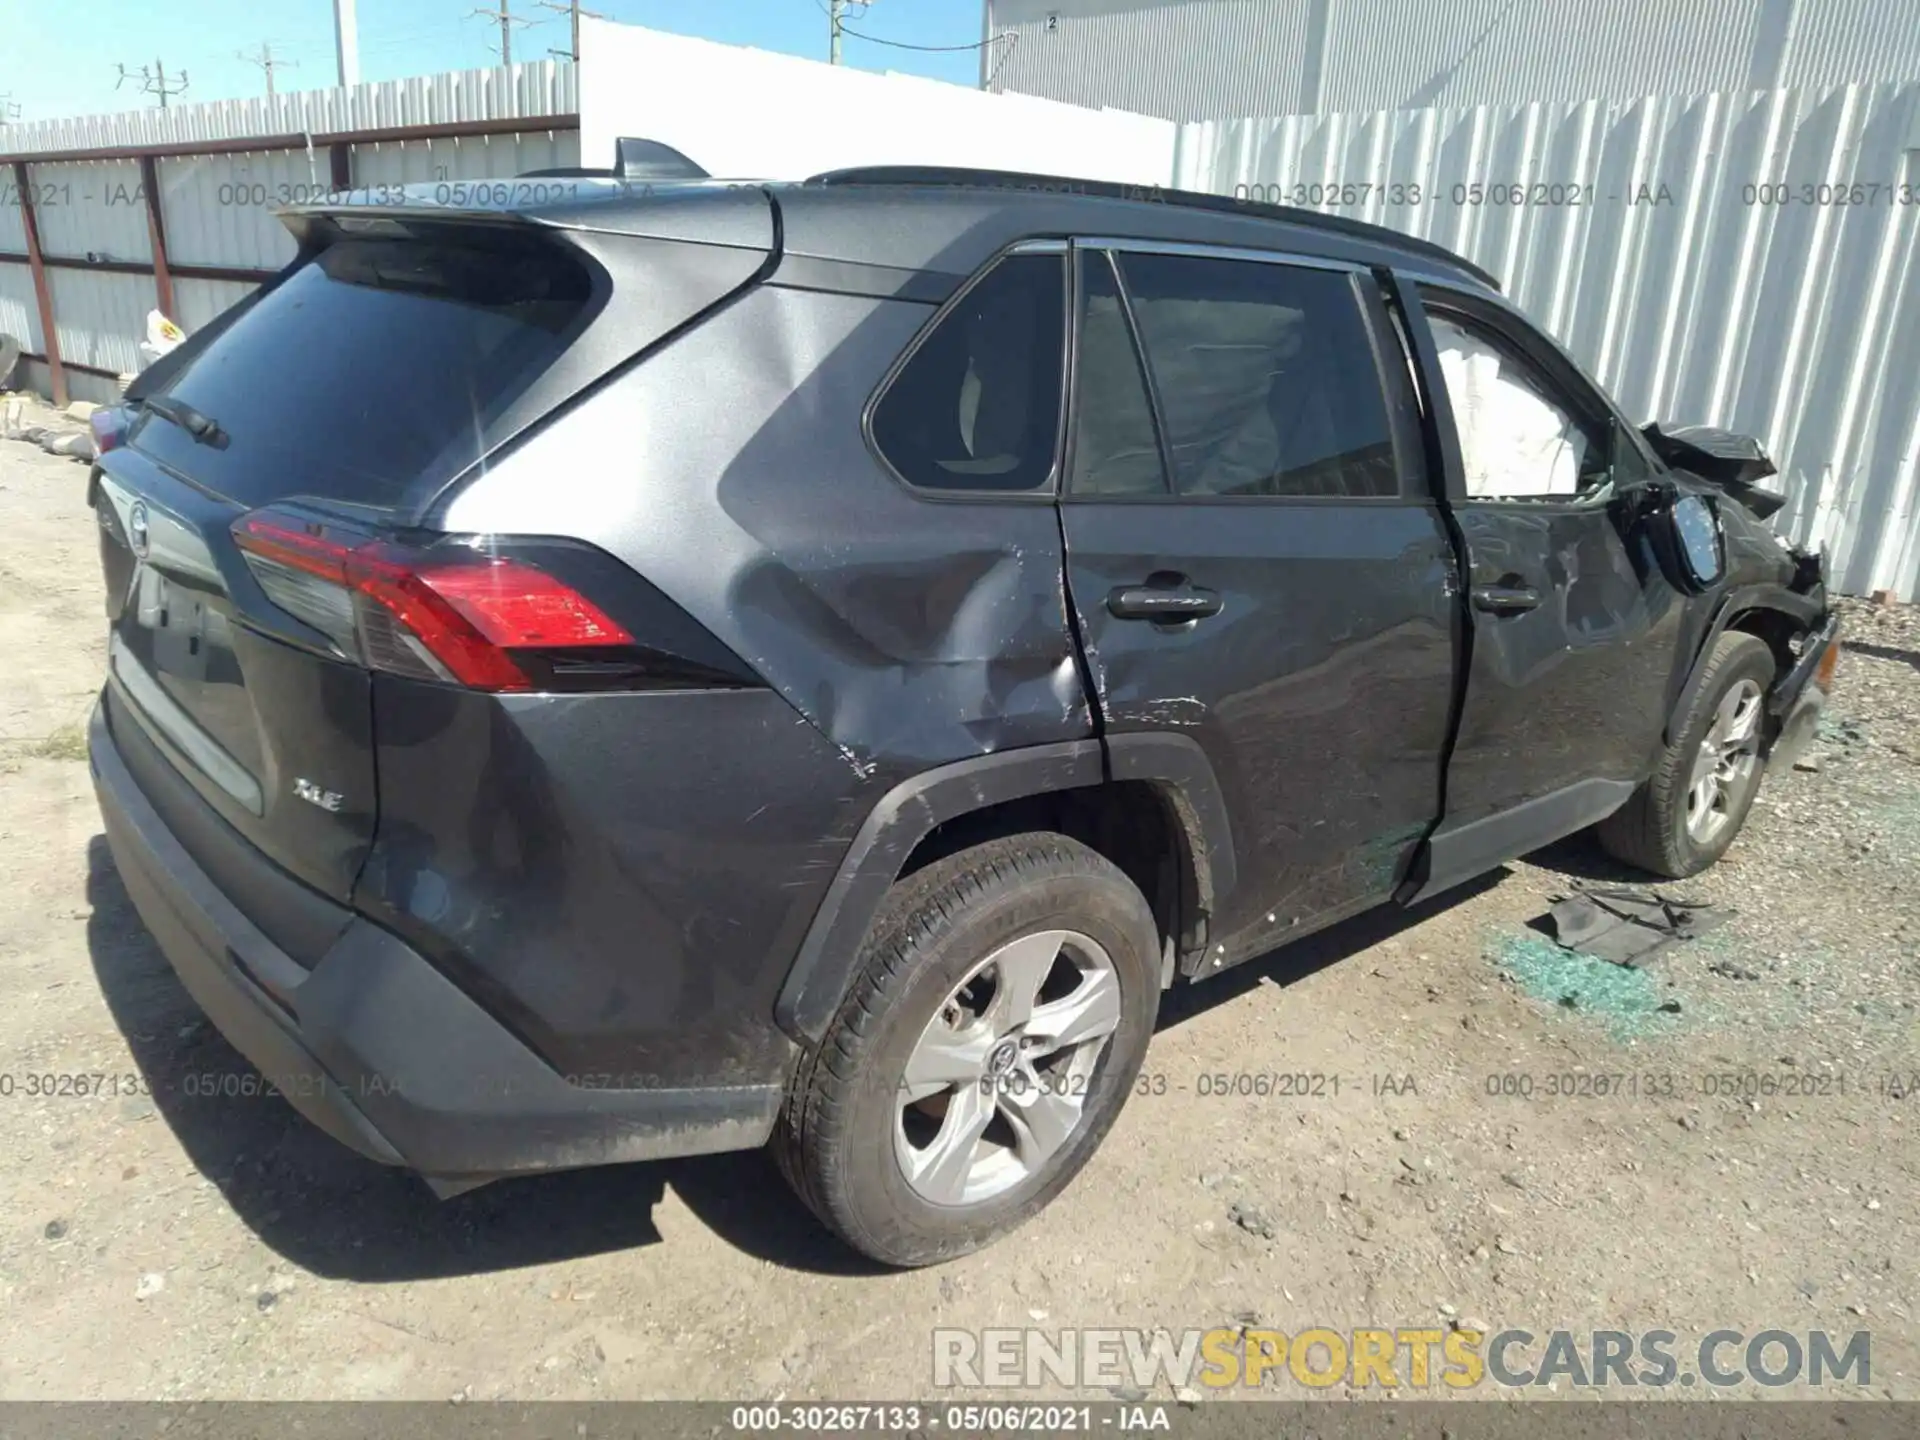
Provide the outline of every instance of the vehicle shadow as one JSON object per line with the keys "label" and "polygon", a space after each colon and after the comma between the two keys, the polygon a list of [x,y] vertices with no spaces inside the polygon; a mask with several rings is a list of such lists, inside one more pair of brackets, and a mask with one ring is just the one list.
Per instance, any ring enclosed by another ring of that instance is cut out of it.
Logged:
{"label": "vehicle shadow", "polygon": [[259,1074],[203,1017],[140,920],[101,835],[88,844],[88,948],[102,994],[150,1092],[152,1104],[196,1166],[259,1239],[287,1261],[317,1275],[374,1284],[479,1274],[652,1246],[661,1239],[652,1215],[669,1185],[722,1239],[781,1265],[824,1272],[866,1273],[876,1268],[841,1245],[795,1201],[761,1152],[599,1168],[498,1182],[443,1203],[413,1175],[366,1160],[327,1137],[275,1094],[262,1094]]}
{"label": "vehicle shadow", "polygon": [[1849,641],[1846,645],[1846,651],[1849,655],[1858,654],[1904,663],[1920,671],[1920,650],[1910,649],[1862,641]]}
{"label": "vehicle shadow", "polygon": [[1524,857],[1529,863],[1574,880],[1643,888],[1663,886],[1674,883],[1640,870],[1607,854],[1590,832],[1583,831],[1554,842]]}
{"label": "vehicle shadow", "polygon": [[1509,871],[1504,867],[1475,878],[1415,906],[1384,905],[1368,911],[1250,959],[1202,983],[1177,985],[1162,996],[1156,1033],[1169,1030],[1267,982],[1284,989],[1417,926],[1436,915],[1496,885]]}
{"label": "vehicle shadow", "polygon": [[[89,952],[105,1000],[132,1053],[159,1116],[242,1221],[275,1253],[312,1274],[374,1284],[481,1274],[652,1246],[661,1239],[652,1217],[669,1186],[719,1238],[750,1255],[790,1268],[842,1276],[885,1273],[835,1240],[794,1198],[761,1151],[600,1168],[503,1181],[446,1201],[437,1200],[415,1176],[363,1159],[327,1137],[276,1095],[262,1094],[259,1074],[202,1016],[142,923],[118,875],[103,836],[94,836],[88,847]],[[1173,1028],[1267,981],[1284,987],[1363,951],[1494,883],[1497,871],[1417,907],[1373,910],[1238,966],[1200,985],[1179,985],[1162,999],[1159,1029]]]}

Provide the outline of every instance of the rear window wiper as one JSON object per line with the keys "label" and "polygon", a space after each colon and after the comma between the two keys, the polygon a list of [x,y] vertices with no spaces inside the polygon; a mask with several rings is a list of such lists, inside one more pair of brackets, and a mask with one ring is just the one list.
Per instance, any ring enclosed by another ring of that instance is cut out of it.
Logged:
{"label": "rear window wiper", "polygon": [[210,417],[184,401],[165,395],[142,396],[135,403],[186,431],[196,442],[224,450],[229,440],[227,433]]}

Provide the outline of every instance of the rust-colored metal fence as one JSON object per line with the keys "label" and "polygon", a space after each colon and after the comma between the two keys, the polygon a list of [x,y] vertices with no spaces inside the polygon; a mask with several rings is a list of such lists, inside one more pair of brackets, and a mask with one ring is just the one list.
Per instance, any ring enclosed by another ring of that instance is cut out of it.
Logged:
{"label": "rust-colored metal fence", "polygon": [[318,134],[287,134],[6,154],[0,130],[0,327],[23,341],[23,360],[42,366],[54,402],[64,405],[76,390],[114,389],[119,376],[137,368],[145,311],[153,307],[191,327],[204,323],[275,272],[292,254],[291,243],[272,218],[272,207],[343,189],[419,180],[492,178],[539,166],[576,162],[578,115],[548,115],[407,125]]}

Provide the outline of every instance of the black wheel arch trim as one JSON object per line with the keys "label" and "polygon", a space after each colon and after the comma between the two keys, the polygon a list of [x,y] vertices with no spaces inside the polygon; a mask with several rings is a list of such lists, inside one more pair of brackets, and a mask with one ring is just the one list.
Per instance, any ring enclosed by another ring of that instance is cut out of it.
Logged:
{"label": "black wheel arch trim", "polygon": [[[1719,639],[1738,619],[1758,611],[1770,611],[1785,616],[1810,634],[1820,629],[1829,617],[1824,591],[1802,594],[1778,584],[1766,583],[1736,588],[1725,593],[1694,655],[1685,677],[1668,708],[1668,716],[1662,739],[1665,744],[1673,743],[1676,727],[1687,712],[1704,678],[1706,663]],[[1776,676],[1776,685],[1787,677]]]}
{"label": "black wheel arch trim", "polygon": [[774,1007],[776,1024],[797,1042],[819,1043],[844,998],[866,933],[886,894],[916,846],[940,824],[993,805],[1057,791],[1098,786],[1111,779],[1150,781],[1163,791],[1186,835],[1198,901],[1204,913],[1232,888],[1236,874],[1226,808],[1216,777],[1200,746],[1184,735],[1147,733],[1061,742],[1018,749],[948,764],[902,781],[878,801],[854,838],[798,950]]}
{"label": "black wheel arch trim", "polygon": [[1188,735],[1166,732],[1108,733],[1109,778],[1116,781],[1138,780],[1152,783],[1166,795],[1187,838],[1199,912],[1204,915],[1216,914],[1220,903],[1237,886],[1237,865],[1227,808],[1216,775],[1203,749]]}

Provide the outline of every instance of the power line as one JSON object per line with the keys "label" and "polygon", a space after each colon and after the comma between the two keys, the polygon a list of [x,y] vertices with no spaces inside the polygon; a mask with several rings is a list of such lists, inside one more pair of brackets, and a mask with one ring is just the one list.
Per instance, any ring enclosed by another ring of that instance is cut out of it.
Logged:
{"label": "power line", "polygon": [[298,62],[274,58],[271,43],[263,40],[257,52],[238,52],[237,57],[259,67],[264,71],[267,97],[272,97],[276,94],[274,74],[276,68],[297,67]]}
{"label": "power line", "polygon": [[[570,25],[570,48],[566,55],[577,63],[580,57],[580,21],[582,17],[604,20],[610,18],[602,14],[582,9],[578,0],[569,0],[565,3],[559,3],[555,0],[535,0],[536,6],[569,15]],[[563,52],[549,51],[555,55]]]}
{"label": "power line", "polygon": [[956,53],[982,49],[1007,41],[1017,40],[1017,32],[1006,31],[983,40],[955,45],[925,45],[898,41],[875,36],[848,27],[843,21],[845,6],[851,4],[870,5],[873,0],[814,0],[815,6],[828,16],[830,24],[830,63],[840,64],[840,38],[846,36],[879,46],[923,53]]}
{"label": "power line", "polygon": [[124,64],[118,64],[117,90],[130,79],[137,79],[142,90],[158,97],[158,103],[161,108],[166,108],[169,97],[184,92],[190,83],[185,68],[181,69],[178,76],[178,84],[170,85],[162,62],[157,58],[153,69],[142,66],[137,76],[128,70]]}
{"label": "power line", "polygon": [[480,17],[497,22],[500,28],[500,42],[501,62],[503,66],[512,65],[511,40],[513,25],[527,26],[530,22],[512,15],[509,8],[510,0],[499,0],[497,12],[477,8],[469,13],[469,18]]}
{"label": "power line", "polygon": [[873,0],[829,0],[826,9],[829,19],[830,36],[829,63],[835,65],[841,64],[842,37],[846,32],[844,24],[844,16],[848,4],[856,4],[865,9]]}
{"label": "power line", "polygon": [[921,52],[961,52],[981,49],[1014,37],[1014,32],[1006,32],[981,41],[954,45],[923,45],[896,41],[873,36],[843,27],[841,33],[868,43],[899,49]]}
{"label": "power line", "polygon": [[991,90],[995,80],[999,77],[1016,50],[1021,37],[1019,32],[1007,31],[990,38],[995,42],[1002,40],[1008,41],[1005,49],[990,58],[990,66],[987,70],[982,83],[983,90]]}

